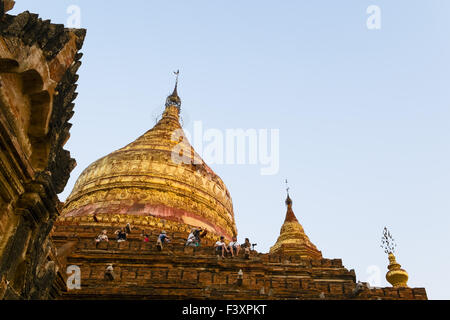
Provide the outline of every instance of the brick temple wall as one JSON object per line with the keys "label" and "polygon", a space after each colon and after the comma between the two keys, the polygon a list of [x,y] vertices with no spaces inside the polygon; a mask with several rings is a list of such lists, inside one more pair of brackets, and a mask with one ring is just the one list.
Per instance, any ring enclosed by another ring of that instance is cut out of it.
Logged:
{"label": "brick temple wall", "polygon": [[59,201],[57,196],[63,189],[75,164],[68,151],[62,148],[69,137],[70,123],[67,123],[73,114],[77,75],[81,56],[78,52],[84,40],[85,30],[65,29],[63,25],[52,24],[47,20],[40,19],[38,15],[25,12],[16,16],[5,14],[14,6],[14,1],[1,1],[0,2],[0,299],[46,299],[59,295],[57,287],[65,285],[58,273],[59,267],[56,250],[49,238],[49,233],[59,213]]}

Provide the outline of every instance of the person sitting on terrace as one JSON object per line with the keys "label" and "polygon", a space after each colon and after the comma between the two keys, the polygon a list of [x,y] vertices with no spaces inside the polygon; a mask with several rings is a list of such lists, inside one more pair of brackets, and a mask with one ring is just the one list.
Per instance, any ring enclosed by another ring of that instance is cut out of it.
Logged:
{"label": "person sitting on terrace", "polygon": [[156,245],[158,250],[161,251],[163,248],[163,244],[166,242],[170,242],[170,240],[168,236],[167,236],[165,231],[163,229],[157,239],[157,243]]}
{"label": "person sitting on terrace", "polygon": [[122,242],[127,240],[127,233],[126,233],[124,228],[122,228],[120,229],[115,231],[115,234],[117,234],[117,242]]}
{"label": "person sitting on terrace", "polygon": [[239,254],[239,253],[241,246],[237,243],[237,239],[238,238],[234,237],[232,238],[232,242],[230,242],[228,246],[229,246],[229,250],[231,253],[232,257],[240,255]]}
{"label": "person sitting on terrace", "polygon": [[112,264],[109,264],[106,269],[105,272],[104,277],[106,280],[113,281],[115,277],[114,273],[114,269]]}
{"label": "person sitting on terrace", "polygon": [[224,241],[224,236],[222,236],[221,235],[220,240],[217,241],[214,246],[216,253],[217,254],[221,253],[222,258],[225,258],[225,252],[229,252]]}
{"label": "person sitting on terrace", "polygon": [[245,238],[245,240],[244,244],[240,245],[242,246],[240,247],[244,249],[245,258],[248,259],[251,251],[251,244],[249,240],[249,238]]}
{"label": "person sitting on terrace", "polygon": [[132,233],[131,232],[132,227],[131,227],[130,223],[127,223],[125,228],[125,232],[128,234]]}
{"label": "person sitting on terrace", "polygon": [[187,240],[185,244],[185,246],[191,246],[195,247],[199,245],[199,241],[197,236],[196,238],[196,234],[198,234],[197,229],[195,228],[193,228],[188,236]]}
{"label": "person sitting on terrace", "polygon": [[201,239],[205,236],[206,236],[207,231],[202,229],[203,228],[194,228],[189,236],[187,241],[186,246],[196,246],[196,247],[200,246]]}
{"label": "person sitting on terrace", "polygon": [[96,246],[97,248],[99,243],[105,241],[103,242],[108,242],[107,230],[103,230],[101,234],[99,234],[95,240],[96,244]]}
{"label": "person sitting on terrace", "polygon": [[141,236],[143,237],[143,241],[145,242],[149,242],[149,235],[146,233],[142,233]]}

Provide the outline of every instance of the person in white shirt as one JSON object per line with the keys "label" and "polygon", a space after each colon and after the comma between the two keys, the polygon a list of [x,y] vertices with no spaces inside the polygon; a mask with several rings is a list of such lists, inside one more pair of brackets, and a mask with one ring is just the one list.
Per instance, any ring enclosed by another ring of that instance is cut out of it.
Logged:
{"label": "person in white shirt", "polygon": [[224,252],[229,252],[224,241],[224,236],[222,236],[221,235],[220,240],[217,241],[214,246],[216,251],[216,253],[221,253],[223,259],[224,258],[225,258],[224,254],[226,253]]}
{"label": "person in white shirt", "polygon": [[107,230],[103,230],[101,234],[97,236],[97,238],[95,240],[96,244],[96,248],[97,248],[99,243],[104,241],[106,242],[110,241],[108,240],[107,231]]}
{"label": "person in white shirt", "polygon": [[240,247],[241,246],[237,243],[237,239],[238,238],[234,237],[232,238],[232,242],[230,242],[228,246],[229,246],[229,250],[231,253],[232,257],[237,256],[239,255]]}
{"label": "person in white shirt", "polygon": [[196,239],[194,234],[196,229],[194,228],[193,228],[187,239],[185,246],[196,246],[196,241],[195,241]]}
{"label": "person in white shirt", "polygon": [[104,276],[106,280],[113,281],[115,277],[114,273],[114,269],[112,264],[109,264],[106,269],[105,274]]}

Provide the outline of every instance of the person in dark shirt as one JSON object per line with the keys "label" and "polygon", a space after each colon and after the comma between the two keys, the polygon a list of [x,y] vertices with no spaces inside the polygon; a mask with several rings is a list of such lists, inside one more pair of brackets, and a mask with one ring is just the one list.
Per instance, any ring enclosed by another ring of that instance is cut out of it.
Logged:
{"label": "person in dark shirt", "polygon": [[202,229],[203,228],[196,228],[193,234],[195,240],[194,241],[196,242],[196,246],[200,246],[201,240],[202,238],[206,236],[207,231]]}
{"label": "person in dark shirt", "polygon": [[244,251],[244,255],[246,259],[249,259],[250,254],[251,250],[251,244],[249,240],[249,238],[245,238],[245,240],[244,244],[241,245],[241,247]]}
{"label": "person in dark shirt", "polygon": [[200,234],[202,230],[201,228],[196,229],[198,228],[196,228],[193,233],[194,237],[197,240],[195,241],[200,241]]}
{"label": "person in dark shirt", "polygon": [[117,234],[117,242],[122,242],[127,240],[127,234],[124,229],[125,228],[121,228],[121,229],[116,231],[115,234]]}
{"label": "person in dark shirt", "polygon": [[157,249],[161,251],[163,248],[163,244],[166,242],[170,242],[170,238],[167,236],[165,231],[161,231],[161,232],[157,239]]}

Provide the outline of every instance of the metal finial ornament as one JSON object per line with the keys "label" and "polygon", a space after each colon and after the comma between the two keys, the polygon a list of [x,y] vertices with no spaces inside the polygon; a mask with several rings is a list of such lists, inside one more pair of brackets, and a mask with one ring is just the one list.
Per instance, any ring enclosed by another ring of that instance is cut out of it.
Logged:
{"label": "metal finial ornament", "polygon": [[178,83],[179,73],[180,73],[178,69],[177,71],[174,71],[174,73],[176,76],[176,88]]}
{"label": "metal finial ornament", "polygon": [[179,78],[180,71],[178,70],[173,72],[176,77],[176,81],[173,93],[172,92],[172,96],[174,96],[178,97],[177,89]]}
{"label": "metal finial ornament", "polygon": [[386,275],[386,279],[394,288],[403,287],[407,287],[407,283],[409,276],[407,272],[403,269],[399,263],[397,263],[396,258],[394,254],[396,246],[395,241],[388,229],[385,227],[383,231],[383,235],[381,245],[385,252],[388,256],[389,261],[388,270],[389,270]]}
{"label": "metal finial ornament", "polygon": [[292,201],[289,195],[289,191],[290,189],[288,185],[288,181],[286,178],[285,182],[286,186],[287,197],[285,203],[288,206],[292,205]]}
{"label": "metal finial ornament", "polygon": [[387,227],[384,227],[383,234],[380,247],[383,248],[386,254],[393,253],[395,253],[395,249],[397,245],[396,245],[395,241]]}
{"label": "metal finial ornament", "polygon": [[171,95],[167,97],[166,103],[166,107],[171,106],[175,106],[179,108],[180,110],[181,104],[181,100],[178,95],[177,90],[177,89],[179,78],[180,71],[178,70],[173,72],[176,77],[176,81],[174,89]]}

